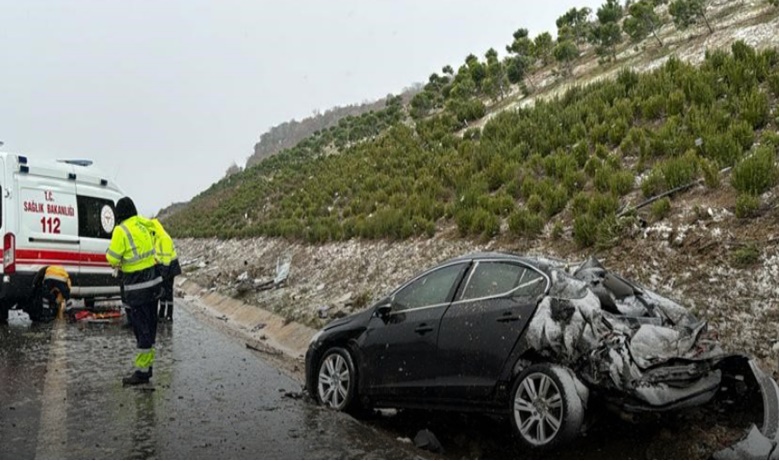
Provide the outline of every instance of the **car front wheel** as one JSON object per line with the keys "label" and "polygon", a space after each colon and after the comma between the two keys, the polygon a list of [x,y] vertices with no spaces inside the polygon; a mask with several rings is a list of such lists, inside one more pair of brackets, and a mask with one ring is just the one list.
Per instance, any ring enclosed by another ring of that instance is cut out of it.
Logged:
{"label": "car front wheel", "polygon": [[345,411],[350,409],[354,406],[356,390],[356,371],[351,356],[348,351],[342,348],[331,348],[322,357],[318,371],[317,380],[317,400],[322,404],[339,411]]}
{"label": "car front wheel", "polygon": [[572,377],[567,370],[559,366],[548,364],[536,364],[525,369],[517,378],[513,387],[511,404],[512,424],[522,443],[530,448],[547,449],[560,446],[574,439],[578,434],[582,426],[584,413],[582,402],[578,394]]}

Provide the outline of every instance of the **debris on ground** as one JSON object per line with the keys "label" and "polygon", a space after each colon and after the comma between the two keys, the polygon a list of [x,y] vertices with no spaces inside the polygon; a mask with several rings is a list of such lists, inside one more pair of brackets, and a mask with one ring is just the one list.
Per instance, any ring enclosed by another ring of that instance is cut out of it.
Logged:
{"label": "debris on ground", "polygon": [[66,308],[64,312],[65,317],[69,322],[90,323],[120,323],[124,321],[126,317],[120,300],[107,300],[100,301],[87,305],[82,301],[77,301],[70,304]]}
{"label": "debris on ground", "polygon": [[420,430],[414,438],[414,443],[416,447],[422,449],[435,453],[443,453],[443,448],[439,441],[436,437],[429,429],[424,429]]}

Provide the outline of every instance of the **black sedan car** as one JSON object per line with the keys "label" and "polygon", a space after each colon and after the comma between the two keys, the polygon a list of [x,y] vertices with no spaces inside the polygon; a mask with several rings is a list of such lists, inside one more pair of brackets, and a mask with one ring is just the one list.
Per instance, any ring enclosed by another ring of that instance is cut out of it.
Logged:
{"label": "black sedan car", "polygon": [[[347,411],[362,408],[431,408],[506,413],[523,445],[535,448],[549,448],[572,440],[580,431],[589,400],[607,403],[623,412],[660,412],[707,403],[724,388],[762,394],[764,417],[760,431],[776,447],[779,419],[779,387],[747,357],[724,353],[717,341],[707,335],[706,321],[700,321],[680,305],[605,270],[595,258],[571,268],[560,261],[542,258],[529,258],[503,253],[478,253],[452,259],[419,274],[364,311],[330,323],[312,338],[306,357],[306,386],[314,400],[335,409]],[[728,386],[733,379],[748,385]]]}

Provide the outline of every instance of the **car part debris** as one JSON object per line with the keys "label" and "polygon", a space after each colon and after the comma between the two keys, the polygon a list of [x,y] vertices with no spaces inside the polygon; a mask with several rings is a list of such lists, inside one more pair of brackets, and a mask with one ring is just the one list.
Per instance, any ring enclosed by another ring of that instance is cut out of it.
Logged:
{"label": "car part debris", "polygon": [[414,443],[416,447],[422,449],[435,453],[443,453],[443,448],[439,441],[436,437],[431,431],[427,429],[423,429],[418,432],[414,438]]}

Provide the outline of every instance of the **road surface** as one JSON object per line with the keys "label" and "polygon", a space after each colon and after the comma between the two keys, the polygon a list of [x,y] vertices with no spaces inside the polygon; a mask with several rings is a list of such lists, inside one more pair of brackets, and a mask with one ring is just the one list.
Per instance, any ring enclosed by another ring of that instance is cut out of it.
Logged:
{"label": "road surface", "polygon": [[160,324],[153,384],[139,389],[121,386],[121,378],[130,372],[135,351],[132,333],[118,325],[30,324],[25,314],[12,311],[9,325],[0,325],[0,458],[72,458],[165,459],[236,458],[240,459],[287,458],[415,458],[414,448],[341,414],[319,408],[299,397],[301,385],[272,367],[239,341],[197,320],[179,301],[174,324]]}

